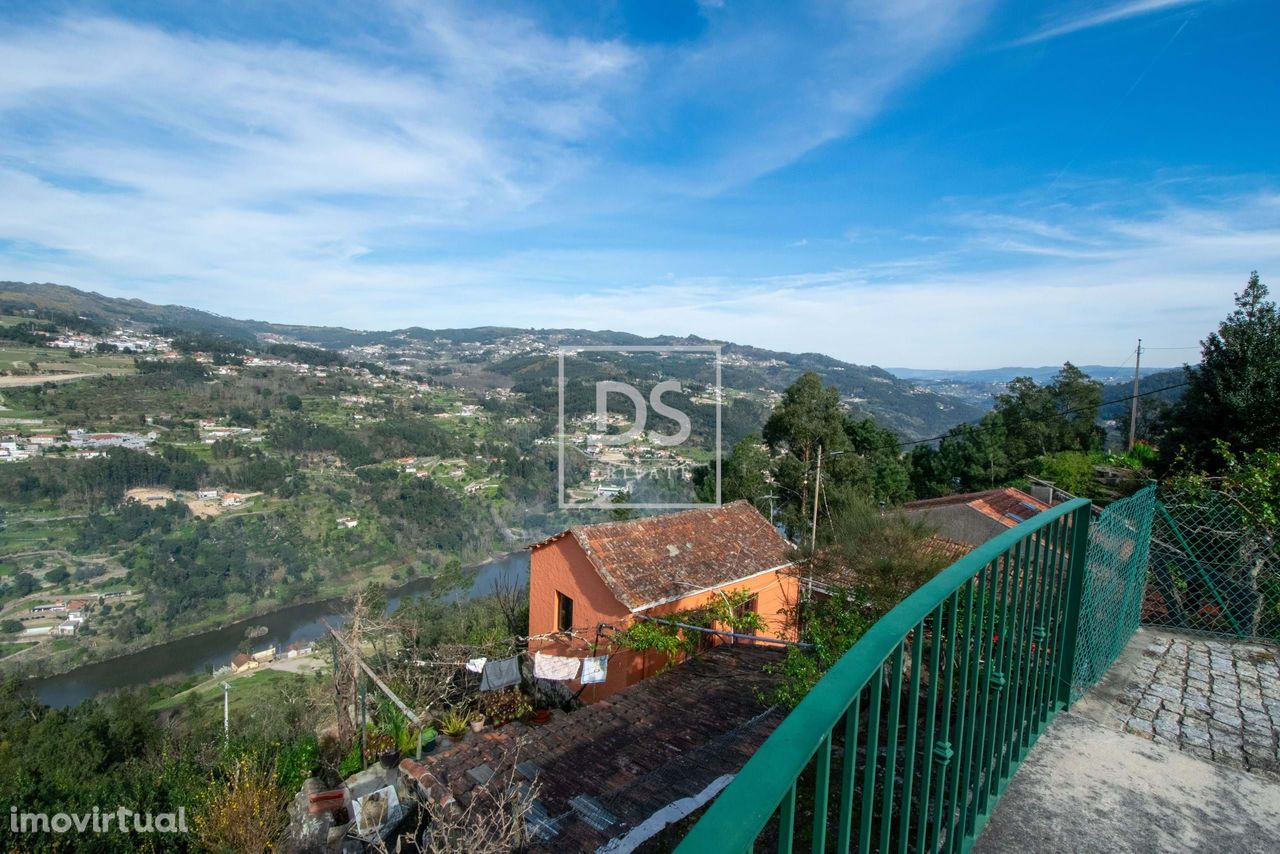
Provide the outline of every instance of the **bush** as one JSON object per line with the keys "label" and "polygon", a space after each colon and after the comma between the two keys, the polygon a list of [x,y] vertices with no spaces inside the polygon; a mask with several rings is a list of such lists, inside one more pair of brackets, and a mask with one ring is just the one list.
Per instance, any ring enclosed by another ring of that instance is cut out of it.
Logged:
{"label": "bush", "polygon": [[234,760],[225,781],[214,789],[204,807],[195,817],[195,832],[205,850],[236,852],[240,854],[253,854],[272,849],[286,826],[286,796],[278,786],[276,769],[245,757]]}

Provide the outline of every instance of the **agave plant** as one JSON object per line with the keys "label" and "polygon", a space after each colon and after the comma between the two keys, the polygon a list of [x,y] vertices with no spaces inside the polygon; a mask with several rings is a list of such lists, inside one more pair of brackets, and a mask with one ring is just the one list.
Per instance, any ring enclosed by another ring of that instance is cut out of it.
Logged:
{"label": "agave plant", "polygon": [[459,738],[464,735],[468,727],[470,716],[464,709],[450,709],[442,714],[437,722],[439,730],[449,738]]}

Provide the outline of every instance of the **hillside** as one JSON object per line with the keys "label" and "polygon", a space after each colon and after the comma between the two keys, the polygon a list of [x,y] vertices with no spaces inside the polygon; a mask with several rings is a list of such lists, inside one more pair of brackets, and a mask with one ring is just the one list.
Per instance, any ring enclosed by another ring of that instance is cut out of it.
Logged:
{"label": "hillside", "polygon": [[259,338],[303,342],[327,349],[351,351],[361,359],[398,368],[429,371],[438,378],[458,381],[464,385],[509,385],[514,381],[512,355],[550,352],[559,346],[618,344],[722,344],[725,358],[724,384],[729,388],[766,395],[779,392],[805,371],[816,371],[839,390],[853,413],[871,416],[911,440],[937,434],[954,425],[980,416],[986,407],[982,401],[967,401],[928,389],[876,367],[856,365],[816,353],[797,354],[778,352],[746,345],[689,337],[647,337],[607,330],[478,327],[466,329],[430,329],[417,326],[385,331],[297,325],[230,318],[184,306],[151,304],[140,300],[109,297],[64,285],[0,282],[0,315],[35,309],[73,315],[131,328],[164,328],[206,332],[244,339]]}
{"label": "hillside", "polygon": [[[1062,366],[1041,366],[1037,367],[1007,367],[972,370],[889,368],[888,372],[896,377],[914,382],[935,393],[956,398],[983,409],[989,407],[994,397],[1004,392],[1009,382],[1017,377],[1029,377],[1039,385],[1049,384]],[[1132,366],[1076,365],[1082,372],[1107,385],[1131,383],[1133,371]],[[1141,371],[1144,376],[1164,371],[1160,368],[1148,368]]]}
{"label": "hillside", "polygon": [[[1143,407],[1154,407],[1160,404],[1170,404],[1181,398],[1186,380],[1184,368],[1159,370],[1143,376],[1139,383],[1139,393],[1145,396],[1140,400]],[[1120,418],[1127,412],[1130,405],[1127,400],[1133,393],[1132,381],[1109,384],[1103,388],[1103,405],[1100,411],[1100,418],[1104,420]]]}

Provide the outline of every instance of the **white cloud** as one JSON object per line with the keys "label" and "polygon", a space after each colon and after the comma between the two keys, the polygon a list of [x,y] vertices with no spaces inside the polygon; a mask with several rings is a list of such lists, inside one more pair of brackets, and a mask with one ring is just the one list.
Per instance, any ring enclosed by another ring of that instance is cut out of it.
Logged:
{"label": "white cloud", "polygon": [[[855,362],[905,366],[970,368],[1031,364],[1120,362],[1140,336],[1151,346],[1183,347],[1199,342],[1231,308],[1231,298],[1254,268],[1280,271],[1280,211],[1271,195],[1223,196],[1196,207],[1168,203],[1141,217],[1120,218],[1092,206],[1055,208],[1052,222],[1022,222],[1027,247],[1013,246],[993,253],[979,234],[988,224],[977,216],[960,249],[888,264],[869,264],[767,277],[662,275],[653,269],[681,265],[680,257],[618,252],[521,253],[458,271],[441,269],[432,274],[445,278],[466,275],[469,287],[435,317],[439,325],[461,324],[479,310],[499,324],[623,329],[640,334],[695,334],[790,351],[820,351]],[[559,292],[545,283],[555,270],[577,270],[576,284],[613,276],[614,284]],[[1095,246],[1093,253],[1047,255],[1033,241],[1046,234],[1069,244]],[[1190,350],[1152,354],[1169,365],[1195,356]],[[1016,234],[1021,218],[994,216],[1001,226]],[[527,297],[511,298],[513,282],[531,288]],[[618,282],[616,270],[633,271],[629,279]]]}
{"label": "white cloud", "polygon": [[[884,1],[841,10],[821,2],[805,8],[753,10],[734,4],[714,11],[705,39],[674,47],[644,46],[559,32],[519,15],[467,5],[398,3],[380,12],[395,15],[400,41],[355,50],[215,38],[116,18],[70,15],[0,30],[6,72],[0,83],[0,239],[10,243],[2,276],[50,280],[275,317],[303,306],[312,319],[347,323],[353,304],[382,304],[386,293],[407,301],[387,315],[402,318],[418,293],[470,282],[468,267],[432,262],[434,247],[446,255],[459,240],[471,240],[480,255],[500,257],[503,231],[564,222],[670,195],[709,193],[748,181],[869,120],[890,93],[944,58],[982,20],[986,2]],[[705,111],[706,121],[663,158],[628,157]]]}
{"label": "white cloud", "polygon": [[1144,15],[1152,14],[1172,9],[1205,3],[1207,0],[1127,0],[1111,6],[1082,13],[1076,16],[1058,20],[1013,43],[1014,46],[1038,43],[1078,32]]}

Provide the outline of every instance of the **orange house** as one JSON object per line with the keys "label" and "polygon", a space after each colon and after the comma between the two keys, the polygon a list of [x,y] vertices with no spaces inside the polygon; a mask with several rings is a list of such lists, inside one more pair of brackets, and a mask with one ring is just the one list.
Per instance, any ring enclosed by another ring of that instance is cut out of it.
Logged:
{"label": "orange house", "polygon": [[[578,657],[609,655],[606,682],[586,685],[579,697],[586,702],[596,702],[659,671],[670,662],[663,654],[618,648],[608,637],[634,623],[638,615],[660,617],[706,605],[722,593],[748,591],[752,597],[746,606],[759,614],[767,627],[758,636],[792,640],[783,611],[795,605],[799,587],[792,570],[792,547],[756,509],[743,500],[725,505],[619,522],[573,527],[530,547],[530,651]],[[578,679],[565,683],[573,694],[583,687]],[[729,642],[729,638],[707,634],[708,643]]]}

